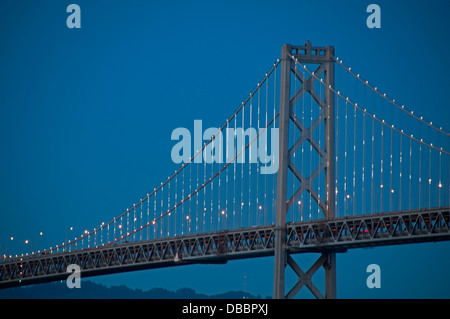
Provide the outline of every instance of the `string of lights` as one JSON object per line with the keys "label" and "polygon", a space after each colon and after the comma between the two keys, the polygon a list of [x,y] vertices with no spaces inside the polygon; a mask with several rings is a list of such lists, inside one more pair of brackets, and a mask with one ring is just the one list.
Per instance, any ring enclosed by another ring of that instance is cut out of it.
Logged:
{"label": "string of lights", "polygon": [[[176,180],[175,183],[178,184],[178,175],[183,172],[183,185],[182,190],[184,194],[184,171],[190,163],[194,163],[195,158],[203,153],[206,147],[215,141],[218,135],[222,133],[229,125],[232,120],[236,121],[237,116],[241,111],[244,115],[245,107],[260,90],[279,65],[280,61],[278,59],[256,87],[242,103],[232,115],[204,145],[164,182],[145,197],[136,203],[131,208],[127,208],[125,212],[106,223],[103,222],[100,226],[91,231],[86,231],[79,237],[65,242],[55,247],[50,247],[49,252],[76,246],[80,242],[82,247],[85,241],[106,229],[107,233],[107,242],[101,245],[113,244],[130,237],[150,225],[156,225],[157,222],[162,221],[164,216],[170,216],[171,212],[186,202],[190,202],[193,195],[210,183],[233,161],[229,162],[194,191],[190,191],[188,197],[182,195],[183,199],[170,207],[170,184],[172,180]],[[144,204],[147,201],[147,222],[143,222],[142,218],[138,221],[136,215],[136,209]],[[256,138],[268,128],[279,114],[275,114],[275,103],[274,110],[275,117],[267,123],[266,127],[257,134]],[[165,205],[163,192],[165,185],[168,190],[166,210],[162,209]],[[248,143],[244,149],[235,156],[233,160],[235,160],[256,140],[254,139]],[[150,216],[150,198],[154,196],[152,216]],[[189,221],[186,227],[190,227],[191,217],[187,214],[184,218]],[[157,205],[156,195],[161,192],[160,204]],[[163,225],[160,225],[159,236],[163,236]],[[170,224],[165,225],[168,235],[170,232]],[[161,209],[159,216],[156,215],[158,205]],[[109,238],[109,231],[113,231],[113,239]],[[155,237],[158,233],[155,226],[153,237]],[[127,223],[124,225],[122,221],[125,217]],[[132,225],[130,222],[130,217],[133,213],[132,220]],[[147,233],[147,240],[150,236],[149,230]],[[185,223],[181,222],[182,228]],[[220,208],[220,201],[217,203]],[[115,232],[119,230],[119,235]],[[210,197],[212,202],[213,196]],[[198,215],[196,222],[198,223]],[[275,79],[274,84],[277,84]]]}
{"label": "string of lights", "polygon": [[413,113],[415,112],[406,110],[404,105],[401,106],[393,99],[388,98],[386,93],[381,93],[378,89],[378,87],[373,87],[369,84],[368,80],[364,81],[360,76],[360,74],[355,74],[352,70],[351,72],[352,67],[346,67],[343,63],[342,59],[340,60],[336,57],[332,57],[342,68],[348,72],[355,78],[381,97],[400,110],[419,121],[426,125],[443,134],[450,137],[450,133],[444,131],[442,127],[438,127],[434,126],[432,122],[427,122],[423,120],[423,117],[419,117]]}

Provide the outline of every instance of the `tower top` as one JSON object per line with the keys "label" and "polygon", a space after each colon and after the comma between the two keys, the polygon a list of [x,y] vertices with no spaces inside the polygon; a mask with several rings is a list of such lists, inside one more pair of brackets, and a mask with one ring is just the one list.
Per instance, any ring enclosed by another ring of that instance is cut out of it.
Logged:
{"label": "tower top", "polygon": [[334,47],[332,46],[318,47],[312,46],[311,41],[307,40],[304,46],[298,46],[287,44],[289,53],[300,62],[307,63],[317,63],[330,62],[334,62]]}

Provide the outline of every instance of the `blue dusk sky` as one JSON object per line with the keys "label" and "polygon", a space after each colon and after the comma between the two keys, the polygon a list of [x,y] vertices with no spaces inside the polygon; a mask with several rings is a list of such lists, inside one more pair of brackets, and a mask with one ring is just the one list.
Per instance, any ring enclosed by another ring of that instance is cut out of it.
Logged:
{"label": "blue dusk sky", "polygon": [[[337,56],[368,79],[425,118],[450,131],[450,112],[448,97],[450,66],[447,57],[450,51],[448,14],[450,7],[448,1],[300,1],[168,1],[1,0],[0,8],[0,252],[11,254],[27,252],[32,244],[41,249],[64,241],[65,236],[72,237],[70,226],[78,234],[120,214],[167,178],[176,167],[171,160],[171,132],[178,127],[192,127],[194,119],[202,119],[204,127],[221,126],[280,56],[283,43],[302,45],[309,39],[314,46],[334,45]],[[450,242],[444,242],[350,250],[337,256],[337,293],[340,298],[450,298]],[[145,289],[160,287],[173,290],[186,287],[210,294],[240,289],[263,297],[272,295],[273,257],[228,262],[224,265],[197,265],[143,271],[89,278],[96,282]],[[68,29],[66,7],[73,2],[81,7],[81,29]],[[381,29],[368,29],[366,8],[372,2],[381,7]],[[369,289],[366,285],[368,264],[378,264],[381,268],[381,289]],[[318,256],[313,254],[294,256],[305,272]],[[323,287],[323,269],[313,277],[318,287]],[[286,277],[293,286],[295,278],[290,271]],[[311,297],[305,288],[298,296]]]}

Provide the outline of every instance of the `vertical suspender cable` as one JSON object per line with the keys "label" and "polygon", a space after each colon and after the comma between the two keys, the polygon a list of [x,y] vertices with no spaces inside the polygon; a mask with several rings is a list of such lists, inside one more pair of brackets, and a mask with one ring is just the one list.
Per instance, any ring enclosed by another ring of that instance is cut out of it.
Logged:
{"label": "vertical suspender cable", "polygon": [[408,192],[409,196],[408,205],[408,209],[411,210],[412,200],[412,140],[413,139],[409,138],[409,190]]}
{"label": "vertical suspender cable", "polygon": [[[237,160],[235,157],[234,161],[233,170],[233,193],[234,191],[233,198],[233,228],[235,227],[236,219],[236,174],[236,168]],[[234,118],[234,129],[233,140],[233,144],[234,146],[237,141],[236,140],[236,124],[237,114]],[[232,151],[235,152],[235,150]],[[237,149],[236,152],[237,154]]]}
{"label": "vertical suspender cable", "polygon": [[403,134],[399,134],[400,141],[399,142],[400,155],[399,172],[399,185],[398,200],[397,205],[395,209],[397,211],[401,211],[402,209],[402,171],[403,153],[403,149],[402,144]]}
{"label": "vertical suspender cable", "polygon": [[[192,170],[193,162],[193,158],[192,156],[189,162],[189,189],[188,212],[188,217],[189,215],[188,224],[188,231],[190,234],[191,227],[191,223],[193,219],[192,212],[192,195],[191,197],[192,191]],[[214,161],[214,159],[211,164],[213,165]],[[216,139],[213,139],[213,144],[215,140]],[[214,151],[215,151],[214,145],[213,147]]]}
{"label": "vertical suspender cable", "polygon": [[[242,226],[246,226],[244,224],[244,220],[243,216],[244,216],[243,212],[244,208],[243,196],[244,182],[244,165],[245,161],[244,142],[245,141],[244,134],[242,133],[241,140],[242,142],[240,151],[242,151],[241,156],[241,191],[240,212],[240,216],[239,216],[242,222]],[[242,109],[242,132],[246,132],[245,131],[245,104]],[[239,224],[238,222],[238,227],[240,227]]]}
{"label": "vertical suspender cable", "polygon": [[389,210],[392,211],[392,197],[394,194],[393,183],[392,179],[393,169],[393,130],[391,126],[390,133],[390,164],[389,183]]}
{"label": "vertical suspender cable", "polygon": [[178,235],[177,222],[177,217],[178,219],[177,212],[178,194],[178,174],[176,174],[175,177],[175,191],[174,198],[175,202],[174,217],[174,235],[176,236]]}
{"label": "vertical suspender cable", "polygon": [[[183,203],[181,206],[182,209],[181,214],[181,235],[184,235],[184,208],[185,204]],[[183,169],[182,172],[182,200],[184,200],[185,196],[185,169]]]}
{"label": "vertical suspender cable", "polygon": [[[259,192],[259,176],[260,172],[259,169],[260,169],[259,165],[258,154],[257,155],[257,160],[256,158],[257,163],[256,178],[256,209],[254,209],[257,218],[255,219],[259,222],[256,223],[255,221],[255,225],[260,225],[260,221],[259,219],[260,215]],[[257,115],[257,125],[256,129],[257,135],[260,125],[260,95],[261,87],[258,85],[259,86],[258,90],[258,94]],[[258,148],[260,147],[258,139],[256,142],[255,140],[257,151],[258,153]]]}
{"label": "vertical suspender cable", "polygon": [[[207,208],[206,207],[206,186],[204,186],[203,189],[203,207],[202,209],[203,213],[203,217],[202,230],[203,232],[207,231],[205,228],[206,212]],[[203,165],[203,184],[205,184],[207,180],[207,175],[206,160],[204,156]]]}
{"label": "vertical suspender cable", "polygon": [[[381,140],[380,159],[380,163],[381,167],[380,174],[380,212],[383,212],[384,210],[383,200],[384,182],[383,176],[384,160],[384,126],[382,123],[381,128]],[[384,119],[383,122],[384,124]]]}
{"label": "vertical suspender cable", "polygon": [[[160,212],[161,217],[163,214],[163,207],[164,189],[164,185],[162,185],[161,190],[161,197]],[[160,231],[161,239],[163,236],[163,231],[164,219],[162,218],[160,218],[160,223],[161,223],[160,227]]]}
{"label": "vertical suspender cable", "polygon": [[[169,211],[170,211],[170,199],[171,194],[170,189],[171,180],[169,180],[168,185],[168,192],[167,207],[167,211]],[[167,236],[170,237],[170,220],[172,219],[168,218],[171,216],[171,213],[169,212],[168,215],[169,217],[167,217]]]}
{"label": "vertical suspender cable", "polygon": [[[195,208],[196,220],[196,233],[198,232],[199,228],[198,229],[199,223],[199,204],[199,198],[200,192],[196,192],[196,204]],[[197,165],[195,166],[196,172],[196,190],[200,189],[199,188],[199,165]],[[200,151],[198,150],[197,149],[196,154]],[[200,214],[200,218],[202,216],[201,212]]]}
{"label": "vertical suspender cable", "polygon": [[353,140],[353,188],[352,200],[351,202],[353,207],[352,210],[352,215],[356,213],[357,202],[356,197],[356,147],[357,139],[356,141],[357,131],[357,110],[355,106],[354,108],[354,119],[353,127],[354,129]]}
{"label": "vertical suspender cable", "polygon": [[335,124],[336,130],[336,137],[335,139],[336,147],[335,151],[336,155],[336,161],[335,180],[335,201],[336,217],[339,217],[339,194],[340,196],[339,187],[339,152],[340,151],[339,144],[339,99],[339,91],[338,90],[338,95],[336,99],[336,126]]}
{"label": "vertical suspender cable", "polygon": [[[254,145],[250,144],[248,149],[249,153],[248,172],[248,190],[249,188],[248,195],[248,210],[246,214],[248,215],[249,226],[253,226],[252,219],[253,214],[251,212],[251,179],[252,157],[252,153]],[[249,132],[251,132],[252,128],[252,119],[253,99],[253,95],[250,100],[250,105],[249,126]],[[249,144],[252,139],[251,134],[249,134]]]}
{"label": "vertical suspender cable", "polygon": [[[217,194],[218,192],[217,209],[217,213],[216,211],[217,217],[217,230],[220,230],[221,225],[220,223],[222,207],[221,206],[221,196],[220,192],[221,188],[221,180],[222,174],[219,174],[218,178],[217,176],[218,182],[218,187]],[[220,171],[220,162],[219,160],[217,170]],[[217,152],[216,148],[213,153],[217,154]],[[220,153],[221,153],[221,150],[217,151]],[[221,145],[217,146],[220,147],[220,146]]]}
{"label": "vertical suspender cable", "polygon": [[431,172],[431,162],[432,156],[431,152],[432,150],[430,146],[429,148],[429,153],[428,170],[428,181],[429,185],[428,198],[428,207],[431,208],[431,185],[432,181]]}
{"label": "vertical suspender cable", "polygon": [[[228,186],[229,180],[228,182],[229,176],[229,171],[228,166],[227,166],[225,174],[226,174],[225,189],[225,223],[226,221],[225,229],[227,229],[227,224],[228,220],[227,219],[229,210],[228,209]],[[228,155],[229,157],[228,150],[228,145],[226,148],[226,156],[225,163],[228,164]],[[226,132],[228,132],[229,128],[229,122],[227,119]],[[230,141],[227,141],[227,145],[229,142]]]}
{"label": "vertical suspender cable", "polygon": [[345,128],[344,126],[345,135],[344,144],[345,142],[344,149],[344,212],[346,216],[348,213],[348,200],[349,196],[347,188],[347,175],[348,159],[347,155],[348,149],[348,105],[347,103],[348,99],[347,97],[345,104]]}
{"label": "vertical suspender cable", "polygon": [[363,143],[362,156],[362,205],[361,214],[364,214],[366,209],[365,204],[365,174],[366,174],[365,170],[366,162],[365,164],[366,144],[366,129],[365,127],[366,115],[363,111],[363,120],[362,118],[363,124],[363,138],[362,145]]}
{"label": "vertical suspender cable", "polygon": [[154,203],[154,207],[152,215],[153,215],[152,222],[154,226],[153,227],[153,239],[156,239],[157,235],[157,231],[156,214],[157,210],[156,209],[156,201],[157,201],[156,197],[157,193],[155,191],[157,189],[154,189]]}
{"label": "vertical suspender cable", "polygon": [[419,143],[419,177],[418,198],[418,208],[421,209],[421,188],[422,170],[422,145],[423,144]]}
{"label": "vertical suspender cable", "polygon": [[[141,228],[141,227],[143,223],[142,224],[143,214],[143,203],[141,199],[141,205],[140,203],[141,208],[140,219],[139,228]],[[143,233],[141,229],[140,234],[140,239],[142,242],[143,238],[142,235]]]}
{"label": "vertical suspender cable", "polygon": [[[440,198],[442,185],[441,178],[441,158],[442,152],[439,152],[439,163],[438,176],[439,180],[438,181],[438,201],[437,206],[441,206],[441,202]],[[441,149],[442,151],[442,146]]]}
{"label": "vertical suspender cable", "polygon": [[[275,178],[275,174],[272,174],[272,201],[273,205],[272,206],[271,223],[275,223],[275,217],[274,219],[275,214],[276,204],[275,189],[276,185]],[[277,69],[275,69],[274,76],[274,82],[273,111],[273,119],[274,117],[273,125],[274,130],[276,127],[276,123],[275,119],[276,113],[276,99],[277,79]],[[272,163],[273,163],[275,159],[274,153],[272,150]]]}
{"label": "vertical suspender cable", "polygon": [[374,139],[375,121],[375,117],[372,117],[372,125],[371,148],[371,213],[375,213],[375,205],[374,200],[375,196],[374,191],[374,158],[375,150]]}
{"label": "vertical suspender cable", "polygon": [[[211,186],[211,196],[210,201],[211,199],[210,212],[210,231],[214,231],[213,216],[214,208],[213,204],[214,202],[214,180],[211,180],[210,184]],[[211,161],[211,179],[214,175],[214,168],[213,161]],[[214,140],[212,140],[212,149],[214,149]]]}
{"label": "vertical suspender cable", "polygon": [[[266,210],[268,210],[267,193],[267,186],[268,188],[267,182],[267,174],[264,174],[264,180],[265,178],[264,187],[264,199],[263,220],[263,225],[266,225]],[[268,85],[269,81],[266,81],[266,89],[265,94],[266,92],[265,112],[265,127],[268,131],[267,125],[268,121]],[[267,149],[268,141],[268,132],[266,132],[267,140],[266,138],[265,149],[265,155],[267,155],[268,147]]]}

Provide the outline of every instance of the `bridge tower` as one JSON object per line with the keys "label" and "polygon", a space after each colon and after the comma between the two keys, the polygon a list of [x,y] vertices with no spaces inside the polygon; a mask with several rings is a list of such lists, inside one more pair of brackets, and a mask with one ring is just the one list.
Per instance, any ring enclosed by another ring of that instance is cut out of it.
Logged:
{"label": "bridge tower", "polygon": [[[286,246],[286,217],[289,210],[292,206],[305,191],[316,202],[327,219],[332,219],[335,215],[335,118],[334,92],[329,88],[334,88],[334,47],[312,47],[309,41],[303,46],[283,45],[281,60],[280,96],[279,127],[279,167],[277,179],[277,193],[274,276],[273,298],[278,299],[294,297],[305,284],[317,298],[336,298],[336,252],[322,251],[320,257],[305,274],[290,255],[289,250]],[[319,166],[307,176],[297,168],[292,160],[292,155],[306,141],[312,144],[313,150],[319,154],[321,162]],[[294,111],[294,107],[297,101],[308,93],[320,108],[320,115],[307,128]],[[311,277],[322,265],[325,270],[325,297],[311,281]],[[298,276],[298,281],[285,296],[285,269],[288,264]],[[323,172],[325,179],[325,198],[319,195],[313,187],[313,181]],[[299,180],[299,187],[293,191],[291,197],[287,199],[288,174],[292,174],[294,179]],[[303,72],[297,66],[295,59],[301,64],[315,68],[313,75],[305,77]],[[322,122],[324,128],[323,141],[317,141],[314,137],[313,132]],[[322,98],[313,85],[319,78],[323,79],[325,90]],[[301,133],[299,137],[289,139],[290,125],[294,125]],[[301,83],[301,87],[291,94],[291,80],[297,78]]]}

